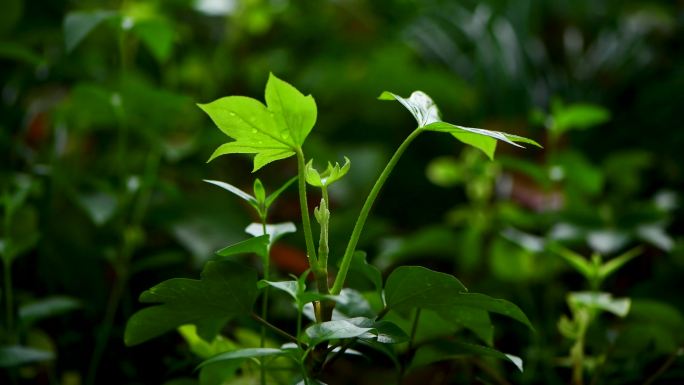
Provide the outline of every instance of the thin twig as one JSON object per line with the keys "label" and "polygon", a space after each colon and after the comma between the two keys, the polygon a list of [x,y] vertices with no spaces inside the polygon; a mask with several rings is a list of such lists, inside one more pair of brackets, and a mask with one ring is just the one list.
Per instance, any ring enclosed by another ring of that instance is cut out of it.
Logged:
{"label": "thin twig", "polygon": [[291,341],[291,342],[298,343],[297,338],[293,336],[287,332],[270,323],[255,313],[251,313],[251,317],[258,322],[284,337]]}

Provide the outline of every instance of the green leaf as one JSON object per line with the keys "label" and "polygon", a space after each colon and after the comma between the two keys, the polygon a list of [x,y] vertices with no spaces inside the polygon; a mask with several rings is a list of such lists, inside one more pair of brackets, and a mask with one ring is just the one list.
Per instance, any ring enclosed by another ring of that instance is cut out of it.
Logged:
{"label": "green leaf", "polygon": [[513,363],[521,373],[523,370],[523,361],[519,357],[509,354],[503,353],[497,350],[488,347],[461,342],[451,341],[441,341],[419,348],[416,352],[410,366],[414,368],[427,365],[434,362],[454,359],[469,355],[485,356],[507,361]]}
{"label": "green leaf", "polygon": [[[284,222],[286,223],[272,224],[266,224],[266,233],[270,236],[269,240],[269,244],[271,245],[280,238],[286,234],[296,232],[296,226],[291,222]],[[264,231],[262,223],[252,223],[244,230],[249,234],[255,237],[259,237],[264,235]]]}
{"label": "green leaf", "polygon": [[254,196],[259,206],[265,205],[266,197],[266,193],[263,185],[261,181],[257,178],[255,181],[253,186]]}
{"label": "green leaf", "polygon": [[203,181],[222,188],[228,191],[251,204],[256,208],[257,206],[257,199],[249,194],[238,188],[233,185],[224,182],[213,180],[205,180]]}
{"label": "green leaf", "polygon": [[568,295],[568,302],[572,310],[573,309],[586,308],[597,309],[615,314],[620,317],[624,317],[629,313],[631,302],[630,298],[613,298],[612,294],[603,292],[573,292]]}
{"label": "green leaf", "polygon": [[265,202],[266,208],[269,208],[280,195],[291,185],[296,181],[298,177],[296,176],[290,179],[278,189],[271,194],[267,197]]}
{"label": "green leaf", "polygon": [[[262,280],[258,282],[259,289],[269,286],[273,287],[286,293],[292,297],[295,301],[297,308],[301,310],[305,304],[315,301],[326,300],[335,300],[336,297],[328,295],[321,294],[317,292],[306,291],[306,285],[304,279],[300,279],[295,281],[272,281]],[[303,275],[305,278],[306,274]]]}
{"label": "green leaf", "polygon": [[[394,270],[388,278],[385,287],[386,306],[393,310],[405,313],[414,308],[431,309],[444,316],[449,317],[460,312],[466,312],[465,308],[477,309],[500,314],[514,319],[532,328],[531,323],[522,311],[515,305],[503,299],[496,299],[483,294],[475,293],[466,293],[467,289],[452,275],[434,271],[418,266],[403,266]],[[470,319],[461,318],[452,320],[463,325],[469,324],[479,334],[488,341],[488,334],[483,328],[482,323],[484,319],[481,314],[469,314]]]}
{"label": "green leaf", "polygon": [[553,109],[553,122],[550,129],[558,135],[566,131],[574,129],[584,129],[604,123],[610,119],[610,112],[604,108],[596,105],[586,104],[574,104],[567,106],[556,104]]}
{"label": "green leaf", "polygon": [[364,251],[356,250],[353,255],[352,260],[350,267],[353,270],[359,271],[363,275],[372,283],[375,288],[377,292],[381,292],[382,288],[382,275],[379,269],[373,265],[369,264],[366,259],[367,255]]}
{"label": "green leaf", "polygon": [[385,298],[388,307],[396,311],[407,311],[416,308],[433,308],[451,304],[451,298],[467,290],[460,281],[451,275],[435,271],[419,266],[401,266],[394,270],[388,278],[385,287]]}
{"label": "green leaf", "polygon": [[312,166],[313,160],[311,160],[306,164],[305,173],[306,182],[313,186],[318,187],[328,186],[345,176],[350,168],[350,160],[345,156],[345,163],[341,168],[338,162],[333,166],[329,161],[326,170],[320,173]]}
{"label": "green leaf", "polygon": [[157,61],[161,63],[165,62],[169,57],[173,48],[174,30],[167,20],[159,19],[136,20],[132,30],[141,40],[150,51]]}
{"label": "green leaf", "polygon": [[360,327],[356,325],[348,320],[334,320],[315,324],[306,329],[305,333],[311,346],[315,346],[321,342],[336,339],[341,339],[358,337],[374,330],[372,327]]}
{"label": "green leaf", "polygon": [[185,325],[178,327],[178,331],[188,344],[192,353],[204,359],[206,359],[221,353],[232,350],[236,350],[237,346],[234,342],[219,334],[211,341],[206,341],[197,334],[197,329],[195,325]]}
{"label": "green leaf", "polygon": [[398,100],[411,113],[418,123],[418,127],[424,127],[432,123],[441,121],[439,109],[430,97],[422,91],[414,91],[409,98],[404,98],[385,90],[379,97],[380,100]]}
{"label": "green leaf", "polygon": [[78,308],[81,307],[81,303],[77,300],[73,298],[64,296],[53,296],[51,297],[43,298],[28,304],[22,305],[19,309],[19,317],[24,325],[26,325],[47,318],[63,314]]}
{"label": "green leaf", "polygon": [[588,260],[582,256],[576,253],[557,244],[550,244],[549,249],[560,256],[569,264],[586,278],[592,280],[596,273],[596,269],[594,265]]}
{"label": "green leaf", "polygon": [[248,239],[226,247],[216,252],[218,256],[226,257],[241,254],[249,254],[254,253],[264,258],[268,257],[269,235],[263,235]]}
{"label": "green leaf", "polygon": [[247,348],[223,353],[219,354],[204,361],[197,366],[197,369],[204,367],[208,365],[220,362],[239,360],[243,360],[249,358],[253,358],[271,356],[281,356],[290,354],[287,350],[284,350],[272,348]]}
{"label": "green leaf", "polygon": [[509,317],[518,321],[532,329],[534,329],[531,323],[527,317],[518,306],[506,300],[493,298],[484,294],[476,293],[461,293],[452,299],[452,305],[485,310],[491,313],[495,313]]}
{"label": "green leaf", "polygon": [[620,268],[625,264],[630,261],[634,258],[642,253],[643,249],[642,247],[636,247],[608,261],[601,266],[600,267],[598,273],[602,279],[607,277],[616,271]]}
{"label": "green leaf", "polygon": [[66,47],[68,52],[72,51],[92,30],[104,21],[119,15],[117,12],[105,10],[96,10],[98,11],[84,12],[71,12],[65,17],[64,24],[64,34]]}
{"label": "green leaf", "polygon": [[317,119],[317,109],[315,101],[311,95],[305,96],[294,87],[288,83],[278,78],[271,73],[266,86],[265,95],[265,99],[269,109],[273,114],[281,130],[287,134],[286,139],[291,141],[296,146],[301,146],[312,129]]}
{"label": "green leaf", "polygon": [[226,322],[235,317],[250,313],[257,294],[256,284],[257,280],[256,272],[239,264],[226,261],[208,261],[199,280],[176,278],[165,281],[142,293],[140,301],[146,303],[160,303],[160,305],[149,307],[136,312],[129,320],[125,332],[124,340],[127,346],[139,344],[185,324],[196,324],[198,334],[207,341],[211,341]]}
{"label": "green leaf", "polygon": [[488,345],[493,345],[494,327],[491,321],[489,314],[486,310],[471,307],[461,306],[451,306],[437,310],[437,314],[443,319],[472,331],[475,335]]}
{"label": "green leaf", "polygon": [[54,355],[52,352],[46,351],[24,346],[15,345],[13,346],[0,346],[0,368],[14,367],[39,362],[48,361],[54,359]]}
{"label": "green leaf", "polygon": [[370,340],[385,344],[394,344],[406,342],[409,340],[408,335],[397,325],[388,321],[377,321],[364,317],[356,317],[345,320],[357,326],[364,328],[369,328],[374,329],[372,333],[367,333],[359,337],[365,340]]}
{"label": "green leaf", "polygon": [[420,91],[414,91],[409,98],[404,98],[390,92],[385,91],[380,95],[379,99],[384,100],[396,100],[406,107],[416,120],[419,128],[423,128],[430,131],[445,132],[452,134],[458,140],[481,150],[491,159],[493,159],[497,140],[503,141],[518,147],[522,147],[514,142],[522,142],[541,147],[536,141],[516,135],[507,134],[500,132],[455,125],[441,121],[439,110],[436,105],[428,95]]}
{"label": "green leaf", "polygon": [[207,104],[197,105],[207,113],[218,127],[227,135],[235,140],[219,147],[210,158],[209,162],[220,155],[238,153],[255,153],[253,172],[271,162],[292,156],[301,146],[314,125],[316,118],[316,104],[311,96],[304,96],[292,86],[271,74],[266,87],[266,97],[268,108],[256,99],[240,96],[231,96],[222,98]]}

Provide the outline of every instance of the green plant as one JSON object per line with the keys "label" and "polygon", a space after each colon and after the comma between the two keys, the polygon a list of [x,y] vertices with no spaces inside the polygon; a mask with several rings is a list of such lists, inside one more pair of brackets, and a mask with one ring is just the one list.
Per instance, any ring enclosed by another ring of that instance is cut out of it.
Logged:
{"label": "green plant", "polygon": [[[517,306],[507,301],[468,291],[454,276],[418,266],[400,266],[389,274],[384,284],[379,270],[366,262],[365,254],[357,249],[357,243],[378,194],[402,155],[416,137],[426,131],[448,133],[463,143],[473,146],[492,158],[498,141],[537,144],[529,139],[500,132],[459,126],[441,121],[437,107],[426,94],[416,90],[408,99],[385,91],[379,99],[400,101],[419,123],[398,148],[378,178],[362,207],[335,275],[329,270],[328,234],[331,214],[327,189],[350,170],[350,162],[347,158],[343,166],[329,164],[325,171],[319,172],[304,155],[303,146],[316,121],[317,111],[314,99],[301,93],[289,84],[271,75],[266,86],[266,105],[249,97],[229,96],[200,106],[223,132],[234,140],[220,146],[209,160],[225,154],[244,153],[254,154],[254,172],[274,161],[296,156],[298,175],[268,197],[260,181],[255,180],[253,196],[227,183],[210,181],[243,199],[256,209],[261,223],[248,226],[246,231],[255,237],[219,250],[216,258],[205,265],[201,280],[171,278],[144,292],[140,302],[156,304],[138,311],[129,319],[125,334],[126,345],[135,345],[187,324],[195,325],[197,337],[189,338],[197,344],[200,339],[214,347],[226,338],[220,334],[229,321],[244,322],[249,318],[261,325],[260,346],[232,346],[200,363],[200,377],[207,371],[220,366],[229,377],[245,359],[259,363],[261,383],[277,381],[284,361],[291,376],[299,376],[304,383],[318,383],[328,366],[343,354],[359,349],[374,349],[388,356],[395,363],[399,379],[409,370],[437,361],[467,355],[483,355],[511,361],[522,370],[522,360],[493,349],[493,326],[489,314],[498,313],[531,327],[529,320]],[[307,256],[315,290],[308,290],[307,273],[289,280],[272,280],[269,263],[269,250],[278,237],[295,230],[292,224],[267,224],[267,211],[278,195],[296,179],[298,183],[299,199]],[[269,289],[284,292],[291,298],[297,311],[295,327],[285,330],[268,321]],[[315,246],[308,206],[307,183],[321,189],[322,199],[313,213],[320,227],[318,251]],[[356,270],[372,284],[373,290],[363,294],[352,288],[344,288],[350,270]],[[236,254],[258,254],[261,258],[261,281],[253,269],[233,260]],[[288,342],[268,347],[266,330]],[[466,331],[464,340],[451,338],[457,330]],[[259,297],[261,302],[260,315],[252,311]],[[303,315],[314,321],[309,327],[304,325]],[[478,339],[480,344],[465,342]]]}

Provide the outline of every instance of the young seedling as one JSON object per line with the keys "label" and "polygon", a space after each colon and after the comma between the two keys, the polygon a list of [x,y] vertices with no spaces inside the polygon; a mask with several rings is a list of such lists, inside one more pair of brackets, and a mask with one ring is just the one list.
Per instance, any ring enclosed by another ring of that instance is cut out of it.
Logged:
{"label": "young seedling", "polygon": [[[131,317],[126,328],[125,343],[135,345],[186,324],[194,324],[200,338],[211,342],[229,320],[250,317],[287,341],[279,349],[262,346],[226,351],[199,364],[201,370],[223,363],[237,364],[248,359],[258,359],[261,365],[261,382],[266,383],[268,365],[274,360],[291,362],[290,368],[303,384],[316,384],[328,365],[357,346],[378,350],[398,364],[398,373],[403,374],[407,369],[464,354],[485,355],[512,362],[522,371],[522,362],[519,358],[499,352],[491,347],[493,327],[488,313],[499,313],[531,327],[529,320],[518,307],[507,301],[469,292],[454,276],[417,266],[402,266],[393,271],[383,285],[379,271],[367,263],[364,255],[356,247],[377,196],[404,152],[416,137],[425,132],[445,133],[493,158],[498,140],[517,146],[521,143],[539,145],[530,139],[505,133],[455,125],[442,121],[436,105],[425,93],[416,90],[408,99],[389,92],[382,93],[380,100],[397,100],[410,111],[419,124],[400,145],[374,184],[359,214],[336,273],[330,270],[328,237],[331,214],[328,195],[329,186],[344,176],[350,169],[349,159],[341,166],[336,163],[319,172],[305,156],[304,144],[316,121],[317,111],[313,97],[304,95],[292,86],[271,74],[266,85],[265,103],[243,96],[228,96],[200,106],[232,141],[221,145],[209,158],[238,153],[254,154],[254,172],[274,161],[296,156],[298,175],[268,198],[258,179],[252,196],[224,182],[208,181],[237,195],[255,208],[261,220],[261,232],[247,230],[256,237],[220,250],[218,259],[205,264],[201,280],[173,279],[163,282],[143,293],[140,301],[157,305],[140,310]],[[310,272],[314,276],[315,290],[307,290],[306,275],[288,281],[271,281],[268,272],[268,249],[283,228],[266,224],[267,211],[273,201],[295,178],[298,184],[302,226]],[[267,318],[268,297],[262,295],[262,316],[255,315],[252,310],[260,290],[268,288],[284,291],[292,299],[298,315],[294,335],[271,324]],[[436,317],[451,325],[472,331],[486,346],[447,339],[437,344],[432,341],[417,341],[417,328],[425,317]],[[350,267],[358,270],[372,282],[381,305],[374,310],[358,292],[345,286]],[[307,184],[321,189],[322,200],[313,213],[321,229],[316,250],[308,208]],[[229,255],[255,253],[263,258],[263,279],[259,281],[256,273],[242,264],[225,258]],[[397,346],[408,342],[408,351],[403,347],[407,359],[399,360]],[[304,328],[301,315],[309,316],[314,323]],[[411,313],[414,319],[407,324],[399,321]],[[435,356],[434,351],[446,352]]]}

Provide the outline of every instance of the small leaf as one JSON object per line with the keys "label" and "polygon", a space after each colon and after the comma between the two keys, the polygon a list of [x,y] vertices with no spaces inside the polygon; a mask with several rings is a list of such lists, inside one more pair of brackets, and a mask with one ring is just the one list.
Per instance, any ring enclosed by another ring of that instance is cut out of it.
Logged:
{"label": "small leaf", "polygon": [[306,164],[305,173],[306,181],[311,185],[317,187],[329,186],[346,175],[350,168],[350,161],[345,155],[345,164],[340,167],[339,163],[336,162],[334,166],[330,163],[328,163],[326,170],[320,174],[312,165],[313,160],[311,160]]}
{"label": "small leaf", "polygon": [[518,357],[510,354],[506,354],[494,349],[488,347],[461,342],[451,341],[443,341],[427,345],[418,349],[411,363],[411,367],[418,367],[427,365],[434,362],[458,358],[462,356],[469,355],[485,356],[495,358],[513,363],[520,372],[523,372],[523,361]]}
{"label": "small leaf", "polygon": [[568,295],[568,303],[572,309],[578,309],[582,307],[593,309],[598,309],[612,313],[620,317],[625,317],[629,312],[631,301],[629,298],[613,298],[612,294],[603,292],[573,292]]}
{"label": "small leaf", "polygon": [[197,366],[197,369],[204,367],[208,365],[220,362],[238,360],[243,360],[249,358],[253,358],[271,356],[281,356],[290,354],[287,350],[284,350],[272,348],[247,348],[223,353],[219,354],[204,361]]}
{"label": "small leaf", "polygon": [[[296,226],[291,222],[284,222],[286,223],[272,224],[266,224],[266,233],[270,236],[269,240],[269,244],[271,245],[280,238],[286,234],[296,232]],[[258,237],[264,235],[263,225],[259,223],[252,223],[244,230],[249,234],[255,237]]]}
{"label": "small leaf", "polygon": [[269,235],[263,235],[248,239],[226,247],[216,252],[217,255],[224,257],[240,254],[247,254],[254,253],[264,258],[268,257]]}
{"label": "small leaf", "polygon": [[108,222],[112,218],[116,211],[118,205],[117,198],[114,194],[106,192],[94,192],[96,193],[84,194],[80,194],[76,197],[79,204],[86,212],[95,225],[100,226]]}
{"label": "small leaf", "polygon": [[266,198],[265,204],[266,208],[269,208],[280,195],[291,185],[296,181],[298,177],[296,176],[290,179],[278,189],[271,194]]}
{"label": "small leaf", "polygon": [[595,277],[596,271],[595,266],[588,260],[582,256],[576,253],[557,244],[550,244],[549,249],[560,256],[569,264],[586,278],[591,280]]}
{"label": "small leaf", "polygon": [[604,123],[610,119],[610,112],[604,108],[596,105],[586,104],[574,104],[567,106],[563,106],[556,104],[553,109],[553,122],[550,129],[557,134],[573,129],[584,129]]}
{"label": "small leaf", "polygon": [[73,298],[64,296],[53,296],[51,297],[43,298],[28,304],[22,305],[19,309],[19,317],[24,325],[26,325],[50,317],[60,315],[81,307],[81,303],[77,300]]}
{"label": "small leaf", "polygon": [[385,297],[387,306],[397,311],[407,311],[414,308],[421,307],[431,308],[449,304],[451,303],[451,298],[467,290],[460,281],[451,275],[435,271],[419,266],[401,266],[393,271],[388,278],[385,287]]}
{"label": "small leaf", "polygon": [[257,178],[255,181],[253,186],[254,196],[259,206],[265,205],[266,197],[266,193],[263,185],[261,181]]}
{"label": "small leaf", "polygon": [[341,339],[359,337],[375,329],[367,327],[360,327],[347,320],[337,320],[335,321],[329,321],[315,324],[306,329],[305,333],[308,338],[310,345],[314,346],[324,341],[336,339]]}
{"label": "small leaf", "polygon": [[126,327],[124,341],[129,346],[139,344],[185,324],[196,324],[198,334],[207,341],[211,341],[226,322],[235,317],[250,313],[256,297],[256,272],[239,264],[226,261],[208,261],[202,273],[201,280],[178,278],[167,280],[142,293],[139,301],[146,303],[161,303],[158,305],[146,308],[135,313],[129,320]]}
{"label": "small leaf", "polygon": [[54,360],[54,354],[51,352],[24,346],[15,345],[13,346],[0,346],[0,368],[14,367],[39,362]]}
{"label": "small leaf", "polygon": [[65,17],[64,24],[64,32],[66,48],[68,52],[72,51],[91,31],[101,23],[118,15],[118,12],[103,10],[96,10],[98,11],[84,12],[71,12]]}
{"label": "small leaf", "polygon": [[158,62],[163,63],[169,58],[172,50],[175,31],[171,25],[166,20],[160,19],[149,19],[136,21],[132,30],[141,40],[147,47]]}
{"label": "small leaf", "polygon": [[636,247],[626,252],[619,256],[612,259],[600,266],[598,273],[602,279],[607,277],[616,271],[620,268],[625,264],[630,261],[634,258],[642,253],[643,249],[642,247]]}
{"label": "small leaf", "polygon": [[356,317],[345,320],[357,326],[375,329],[372,333],[367,333],[361,336],[360,339],[373,340],[385,344],[394,344],[406,342],[409,340],[408,335],[397,325],[388,321],[377,321],[364,317]]}
{"label": "small leaf", "polygon": [[230,184],[224,182],[213,180],[205,180],[203,181],[222,188],[228,191],[251,204],[255,207],[257,207],[257,202],[256,198],[247,193],[240,189]]}

